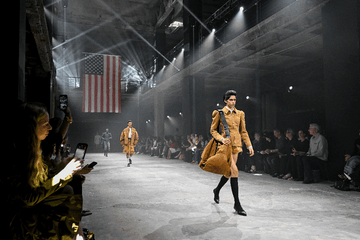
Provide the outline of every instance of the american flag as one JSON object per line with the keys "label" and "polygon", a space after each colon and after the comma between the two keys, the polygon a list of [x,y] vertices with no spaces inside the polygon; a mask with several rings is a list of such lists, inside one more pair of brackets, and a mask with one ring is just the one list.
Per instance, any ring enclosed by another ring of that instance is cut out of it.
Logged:
{"label": "american flag", "polygon": [[100,112],[121,113],[121,60],[120,56],[97,54],[85,54],[85,71],[83,77],[83,112]]}

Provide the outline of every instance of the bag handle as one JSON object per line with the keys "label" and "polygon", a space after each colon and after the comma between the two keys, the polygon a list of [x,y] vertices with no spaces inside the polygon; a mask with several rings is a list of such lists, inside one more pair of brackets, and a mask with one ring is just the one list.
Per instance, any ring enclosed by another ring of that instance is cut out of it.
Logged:
{"label": "bag handle", "polygon": [[223,124],[226,137],[226,138],[230,138],[229,126],[228,125],[225,118],[224,111],[223,113],[222,109],[219,109],[218,111],[220,114],[221,120]]}

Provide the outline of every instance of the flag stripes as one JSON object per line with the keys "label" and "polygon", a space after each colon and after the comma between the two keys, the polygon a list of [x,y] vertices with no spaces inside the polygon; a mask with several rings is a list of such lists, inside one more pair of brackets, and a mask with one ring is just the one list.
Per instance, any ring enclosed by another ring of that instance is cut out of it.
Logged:
{"label": "flag stripes", "polygon": [[87,54],[85,61],[85,72],[83,76],[83,112],[91,112],[93,113],[100,112],[121,113],[121,60],[120,56],[92,54]]}

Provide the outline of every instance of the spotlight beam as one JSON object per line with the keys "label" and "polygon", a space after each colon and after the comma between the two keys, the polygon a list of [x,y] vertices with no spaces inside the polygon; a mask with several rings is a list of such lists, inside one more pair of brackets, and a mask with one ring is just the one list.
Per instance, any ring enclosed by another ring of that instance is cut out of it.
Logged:
{"label": "spotlight beam", "polygon": [[211,30],[193,13],[192,12],[188,7],[178,0],[175,0],[184,7],[197,21],[210,33],[211,33]]}
{"label": "spotlight beam", "polygon": [[104,6],[111,12],[115,15],[114,16],[127,26],[130,30],[142,40],[150,47],[156,52],[170,64],[178,71],[180,71],[180,69],[178,68],[162,54],[140,34],[129,24],[117,13],[115,11],[102,1],[101,1]]}
{"label": "spotlight beam", "polygon": [[[195,14],[191,11],[190,10],[188,7],[178,0],[175,0],[184,7],[196,20],[196,21],[200,23],[202,27],[203,27],[210,33],[212,33],[212,30],[209,29]],[[222,45],[224,45],[224,42],[223,44],[221,40],[216,37],[215,32],[214,33],[215,39]]]}
{"label": "spotlight beam", "polygon": [[[85,57],[83,58],[82,58],[69,64],[63,66],[57,69],[57,70],[61,70],[62,69],[78,63],[88,58],[89,57]],[[101,52],[105,52],[110,50],[114,48],[122,45],[127,43],[127,40],[126,42],[122,42],[116,45],[112,46],[111,47],[104,50]],[[95,54],[101,54],[99,53],[92,53]]]}
{"label": "spotlight beam", "polygon": [[59,47],[72,41],[90,32],[94,30],[111,21],[112,20],[108,21],[107,21],[93,27],[85,31],[70,39],[65,41],[62,43],[52,48],[54,50]]}

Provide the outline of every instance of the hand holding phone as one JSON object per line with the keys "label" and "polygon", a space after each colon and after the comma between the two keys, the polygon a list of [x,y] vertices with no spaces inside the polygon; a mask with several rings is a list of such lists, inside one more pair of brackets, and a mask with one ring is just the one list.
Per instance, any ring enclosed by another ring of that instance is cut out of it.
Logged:
{"label": "hand holding phone", "polygon": [[84,164],[83,164],[86,153],[88,146],[88,144],[84,143],[78,143],[76,149],[75,148],[74,159],[75,157],[78,161],[82,161],[82,169],[84,166]]}
{"label": "hand holding phone", "polygon": [[88,168],[92,168],[98,163],[94,161],[89,165],[88,164]]}

